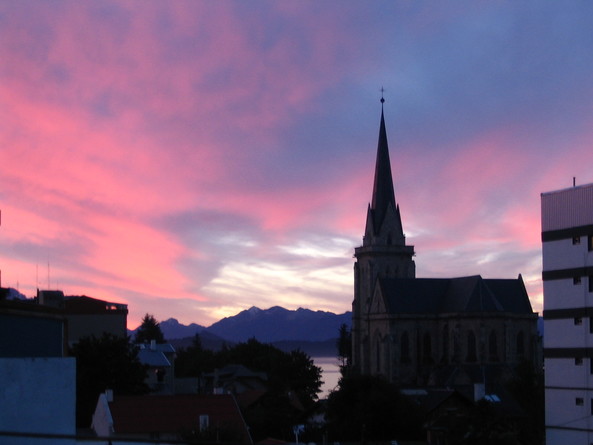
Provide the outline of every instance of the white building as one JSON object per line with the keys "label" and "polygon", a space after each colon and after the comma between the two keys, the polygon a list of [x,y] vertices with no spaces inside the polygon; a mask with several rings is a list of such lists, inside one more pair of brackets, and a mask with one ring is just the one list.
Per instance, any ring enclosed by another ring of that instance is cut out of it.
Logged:
{"label": "white building", "polygon": [[0,388],[0,445],[75,445],[76,426],[75,417],[76,389],[76,364],[74,358],[49,357],[18,358],[0,358],[0,374],[2,381]]}
{"label": "white building", "polygon": [[546,445],[566,444],[583,445],[593,444],[593,183],[541,194],[544,298],[544,349],[546,416]]}

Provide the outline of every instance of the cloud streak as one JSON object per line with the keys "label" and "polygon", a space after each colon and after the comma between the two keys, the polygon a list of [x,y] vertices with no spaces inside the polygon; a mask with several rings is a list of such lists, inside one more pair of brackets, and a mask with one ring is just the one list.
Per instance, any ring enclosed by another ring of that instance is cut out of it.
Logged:
{"label": "cloud streak", "polygon": [[130,304],[130,327],[134,327],[145,312],[206,325],[253,305],[315,308],[340,312],[349,310],[352,298],[352,252],[361,240],[370,195],[379,119],[379,88],[386,87],[386,115],[396,192],[409,242],[416,246],[418,276],[524,276],[534,307],[541,311],[539,193],[591,180],[590,161],[593,84],[591,79],[593,36],[585,19],[592,11],[590,5],[459,3],[456,7],[404,2],[379,2],[363,6],[356,2],[223,2],[0,2],[0,209],[0,264],[4,286],[17,286],[30,297],[38,287],[61,287],[68,294],[83,294]]}

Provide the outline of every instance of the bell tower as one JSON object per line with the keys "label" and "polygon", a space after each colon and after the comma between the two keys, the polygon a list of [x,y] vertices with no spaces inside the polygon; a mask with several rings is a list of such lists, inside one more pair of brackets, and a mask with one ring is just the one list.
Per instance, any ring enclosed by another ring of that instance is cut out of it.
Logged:
{"label": "bell tower", "polygon": [[367,210],[366,224],[362,246],[355,248],[354,281],[354,297],[352,311],[352,359],[354,370],[363,373],[369,373],[370,332],[368,326],[369,305],[374,292],[376,283],[379,278],[415,278],[414,247],[406,245],[401,219],[399,206],[396,202],[395,198],[383,108],[384,99],[380,98],[382,106],[372,198]]}

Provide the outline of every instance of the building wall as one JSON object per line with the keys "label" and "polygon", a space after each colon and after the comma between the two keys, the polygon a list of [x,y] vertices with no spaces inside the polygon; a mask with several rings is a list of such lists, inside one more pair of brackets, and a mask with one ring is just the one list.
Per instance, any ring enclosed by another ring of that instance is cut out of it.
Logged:
{"label": "building wall", "polygon": [[589,445],[593,442],[593,314],[593,253],[591,241],[593,236],[593,183],[583,186],[542,194],[542,239],[544,298],[544,346],[546,413],[546,438],[548,444],[565,443]]}
{"label": "building wall", "polygon": [[[370,374],[381,375],[398,385],[417,386],[434,385],[434,372],[448,365],[502,365],[515,366],[526,360],[537,363],[538,333],[537,335],[536,315],[524,316],[496,313],[498,314],[461,314],[417,315],[413,317],[397,316],[372,321],[369,350]],[[496,354],[492,354],[491,342],[495,336]]]}
{"label": "building wall", "polygon": [[6,311],[0,314],[0,357],[62,357],[64,353],[64,319],[59,316],[22,311]]}
{"label": "building wall", "polygon": [[117,336],[124,337],[127,335],[127,313],[122,311],[113,311],[113,313],[83,314],[67,314],[66,316],[68,323],[68,342],[70,346],[78,342],[80,338],[93,335],[99,339],[105,333],[109,333]]}
{"label": "building wall", "polygon": [[[0,358],[0,374],[2,381],[0,388],[0,432],[9,432],[75,436],[76,430],[75,421],[76,385],[76,367],[74,358]],[[60,439],[7,436],[0,435],[0,444],[12,445],[71,444],[76,442],[71,439]]]}

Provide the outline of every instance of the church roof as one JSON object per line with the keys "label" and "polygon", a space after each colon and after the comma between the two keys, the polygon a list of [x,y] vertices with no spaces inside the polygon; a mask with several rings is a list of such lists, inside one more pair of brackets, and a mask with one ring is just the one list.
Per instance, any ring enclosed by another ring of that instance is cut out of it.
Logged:
{"label": "church roof", "polygon": [[392,314],[422,314],[500,312],[522,314],[533,314],[531,305],[521,277],[514,279],[485,279],[478,275],[473,276],[454,278],[386,278],[380,279],[380,287],[385,300],[388,312]]}

